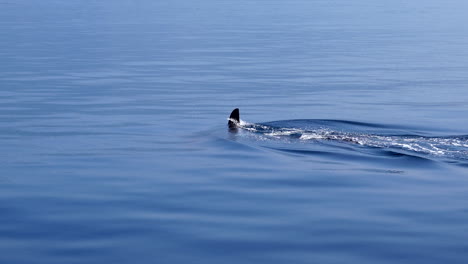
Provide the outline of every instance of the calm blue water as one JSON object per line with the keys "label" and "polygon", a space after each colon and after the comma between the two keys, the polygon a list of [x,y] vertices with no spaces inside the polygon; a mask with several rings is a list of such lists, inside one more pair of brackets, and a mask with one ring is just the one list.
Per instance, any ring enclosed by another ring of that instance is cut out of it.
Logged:
{"label": "calm blue water", "polygon": [[[467,1],[375,1],[371,0],[217,1],[147,1],[57,1],[1,0],[0,11],[0,263],[412,263],[468,263],[468,36]],[[236,131],[229,131],[226,124],[231,110],[240,107],[242,124]]]}

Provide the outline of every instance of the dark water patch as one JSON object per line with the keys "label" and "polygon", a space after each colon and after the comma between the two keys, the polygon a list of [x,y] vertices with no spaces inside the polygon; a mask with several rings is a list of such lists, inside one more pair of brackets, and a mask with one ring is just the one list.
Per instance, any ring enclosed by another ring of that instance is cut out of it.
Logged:
{"label": "dark water patch", "polygon": [[388,173],[391,174],[401,174],[406,173],[402,170],[398,170],[384,169],[364,169],[364,171],[374,172],[388,174]]}
{"label": "dark water patch", "polygon": [[447,163],[451,164],[464,168],[468,168],[468,161],[461,161],[447,160],[446,159]]}
{"label": "dark water patch", "polygon": [[408,129],[411,127],[392,125],[388,125],[356,121],[346,120],[324,119],[296,119],[294,120],[284,120],[268,122],[263,124],[267,125],[283,127],[288,127],[290,126],[295,127],[299,126],[304,128],[320,126],[333,127],[340,127],[344,126],[344,127],[357,129],[358,128],[380,128],[387,129],[391,128],[396,129]]}
{"label": "dark water patch", "polygon": [[386,150],[379,149],[378,151],[373,151],[373,153],[389,158],[394,158],[402,160],[406,160],[410,162],[414,162],[415,164],[419,162],[422,164],[429,164],[435,161],[429,157],[425,157],[414,154],[405,153],[401,152]]}

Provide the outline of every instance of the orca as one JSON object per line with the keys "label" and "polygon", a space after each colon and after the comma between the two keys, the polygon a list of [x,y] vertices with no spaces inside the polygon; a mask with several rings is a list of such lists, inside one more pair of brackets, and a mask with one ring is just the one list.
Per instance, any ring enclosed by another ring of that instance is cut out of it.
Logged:
{"label": "orca", "polygon": [[240,123],[240,115],[239,110],[240,109],[236,108],[231,112],[228,123],[228,127],[231,129],[236,129]]}

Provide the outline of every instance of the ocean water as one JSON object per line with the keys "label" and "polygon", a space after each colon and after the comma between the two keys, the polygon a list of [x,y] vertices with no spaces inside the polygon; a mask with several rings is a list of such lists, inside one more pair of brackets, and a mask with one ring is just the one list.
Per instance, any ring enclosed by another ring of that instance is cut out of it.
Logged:
{"label": "ocean water", "polygon": [[[0,13],[0,263],[412,263],[468,263],[468,25],[466,1],[279,0],[117,1],[1,0]],[[238,129],[227,129],[228,116],[235,107],[240,109],[241,119]]]}

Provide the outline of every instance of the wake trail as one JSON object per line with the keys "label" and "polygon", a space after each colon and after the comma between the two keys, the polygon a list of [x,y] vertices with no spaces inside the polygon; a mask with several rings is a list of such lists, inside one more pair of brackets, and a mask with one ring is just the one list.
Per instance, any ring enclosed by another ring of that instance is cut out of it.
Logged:
{"label": "wake trail", "polygon": [[436,156],[468,160],[468,136],[464,135],[460,136],[425,136],[414,133],[409,133],[401,128],[382,125],[361,123],[357,122],[332,120],[289,120],[272,122],[261,124],[250,123],[240,119],[239,127],[243,130],[253,133],[261,140],[282,140],[299,142],[301,143],[330,141],[348,144],[358,145],[362,147],[391,149],[402,150]]}

